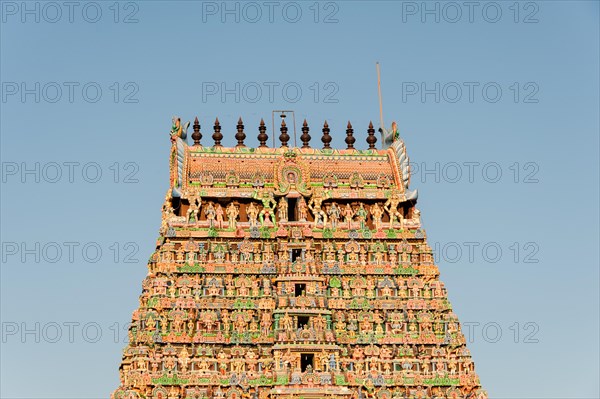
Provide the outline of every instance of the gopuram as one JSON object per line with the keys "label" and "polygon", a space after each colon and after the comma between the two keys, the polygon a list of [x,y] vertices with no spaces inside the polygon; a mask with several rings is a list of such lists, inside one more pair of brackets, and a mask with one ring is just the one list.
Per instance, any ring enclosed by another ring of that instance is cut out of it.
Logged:
{"label": "gopuram", "polygon": [[218,119],[214,122],[213,145],[203,146],[198,118],[193,125],[192,144],[186,142],[188,124],[174,117],[171,133],[170,184],[162,210],[162,222],[155,252],[150,257],[138,309],[134,312],[120,369],[120,387],[110,396],[114,399],[329,399],[488,398],[482,389],[457,316],[453,312],[420,221],[416,190],[410,190],[409,160],[395,123],[390,131],[382,129],[384,149],[376,149],[375,129],[370,123],[366,134],[367,150],[355,149],[354,130],[349,122],[345,131],[346,149],[331,149],[332,138],[327,121],[322,128],[322,149],[311,148],[308,123],[304,121],[300,136],[301,146],[292,146],[284,118],[281,122],[278,148],[268,148],[267,129],[262,119],[258,128],[258,148],[246,147],[243,121],[239,120],[233,149],[220,145],[223,137]]}

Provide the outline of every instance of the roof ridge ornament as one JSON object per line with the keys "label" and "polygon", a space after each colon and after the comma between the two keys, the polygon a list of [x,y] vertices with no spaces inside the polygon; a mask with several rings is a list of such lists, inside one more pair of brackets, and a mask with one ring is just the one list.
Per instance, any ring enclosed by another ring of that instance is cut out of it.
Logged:
{"label": "roof ridge ornament", "polygon": [[266,127],[263,118],[261,118],[259,128],[258,127],[259,133],[257,137],[259,141],[259,147],[264,148],[269,147],[265,144],[268,140],[268,136],[266,133]]}
{"label": "roof ridge ornament", "polygon": [[347,149],[352,150],[354,150],[354,144],[356,140],[356,139],[353,135],[354,131],[350,121],[348,121],[346,132],[347,136],[345,140],[345,141],[347,145]]}
{"label": "roof ridge ornament", "polygon": [[370,121],[369,125],[367,130],[368,136],[366,139],[367,144],[368,142],[369,148],[370,150],[374,150],[376,149],[375,145],[377,141],[377,137],[375,136],[375,132],[372,121]]}
{"label": "roof ridge ornament", "polygon": [[199,146],[200,144],[200,140],[202,139],[202,135],[200,131],[201,127],[197,116],[196,115],[194,122],[193,129],[192,138],[194,141],[194,146]]}
{"label": "roof ridge ornament", "polygon": [[221,132],[221,127],[219,122],[218,117],[217,117],[214,124],[214,132],[212,136],[212,137],[214,141],[214,147],[221,147],[221,141],[223,138],[223,136]]}
{"label": "roof ridge ornament", "polygon": [[246,135],[244,132],[244,125],[241,117],[240,115],[236,128],[237,128],[237,132],[235,136],[235,137],[238,142],[236,146],[237,147],[246,147],[244,143],[245,137],[246,139]]}
{"label": "roof ridge ornament", "polygon": [[301,142],[302,140],[303,144],[302,148],[311,148],[310,143],[311,137],[309,133],[309,128],[306,119],[304,119],[302,129]]}
{"label": "roof ridge ornament", "polygon": [[392,128],[388,131],[385,127],[382,127],[378,130],[382,133],[383,149],[387,148],[391,146],[394,141],[400,140],[400,135],[396,121],[393,121],[391,127]]}
{"label": "roof ridge ornament", "polygon": [[171,141],[175,141],[178,137],[185,142],[187,135],[187,130],[190,124],[189,120],[182,126],[180,117],[174,116],[172,119],[173,124],[170,133]]}
{"label": "roof ridge ornament", "polygon": [[323,149],[331,149],[330,144],[332,140],[332,138],[329,133],[330,133],[329,125],[328,124],[326,120],[325,120],[322,131],[323,135],[321,139],[324,145]]}
{"label": "roof ridge ornament", "polygon": [[292,150],[294,149],[290,149],[284,153],[283,156],[286,158],[296,158],[297,156],[297,154]]}
{"label": "roof ridge ornament", "polygon": [[281,147],[288,147],[288,144],[290,137],[288,133],[288,129],[285,122],[285,117],[282,113],[282,118],[280,130],[281,132],[279,138],[281,142]]}

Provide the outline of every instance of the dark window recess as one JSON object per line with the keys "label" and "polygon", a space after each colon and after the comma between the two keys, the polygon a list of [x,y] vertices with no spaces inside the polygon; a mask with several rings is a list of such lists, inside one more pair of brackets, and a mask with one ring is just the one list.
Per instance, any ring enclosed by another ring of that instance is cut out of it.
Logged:
{"label": "dark window recess", "polygon": [[174,214],[178,216],[180,216],[182,215],[181,210],[182,206],[181,201],[179,197],[173,197],[171,201],[171,205],[174,210]]}
{"label": "dark window recess", "polygon": [[301,255],[301,249],[292,249],[291,259],[292,261],[293,262],[299,259],[300,259]]}
{"label": "dark window recess", "polygon": [[298,328],[302,328],[306,325],[308,328],[310,317],[308,316],[298,316]]}
{"label": "dark window recess", "polygon": [[305,353],[301,354],[301,367],[302,373],[306,371],[308,366],[309,366],[314,369],[314,363],[313,365],[314,358],[314,354],[303,354]]}
{"label": "dark window recess", "polygon": [[306,288],[306,284],[295,284],[295,295],[296,297],[300,296],[304,293],[305,293]]}
{"label": "dark window recess", "polygon": [[295,198],[289,198],[287,199],[288,203],[288,221],[296,221],[296,211],[297,199]]}

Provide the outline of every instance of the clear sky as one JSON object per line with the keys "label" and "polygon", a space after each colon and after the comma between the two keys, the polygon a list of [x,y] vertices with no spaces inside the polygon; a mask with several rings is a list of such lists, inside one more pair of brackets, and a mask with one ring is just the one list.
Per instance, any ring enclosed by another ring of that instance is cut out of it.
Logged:
{"label": "clear sky", "polygon": [[1,305],[2,332],[0,398],[106,398],[118,384],[118,367],[126,338],[124,329],[135,307],[160,223],[160,210],[168,185],[169,130],[173,114],[202,123],[203,143],[210,143],[214,118],[219,116],[227,145],[233,145],[237,117],[245,121],[248,145],[256,145],[257,126],[262,116],[271,129],[271,110],[294,109],[298,131],[303,117],[310,123],[313,146],[319,146],[323,121],[329,121],[335,147],[343,147],[347,120],[354,125],[358,148],[366,148],[366,130],[370,120],[379,125],[375,61],[381,62],[384,122],[397,121],[414,166],[411,187],[420,190],[418,206],[452,303],[463,325],[481,382],[493,398],[599,398],[599,256],[599,5],[598,1],[472,2],[341,1],[325,2],[194,2],[190,1],[74,2],[2,2],[0,73],[1,83],[2,226]]}

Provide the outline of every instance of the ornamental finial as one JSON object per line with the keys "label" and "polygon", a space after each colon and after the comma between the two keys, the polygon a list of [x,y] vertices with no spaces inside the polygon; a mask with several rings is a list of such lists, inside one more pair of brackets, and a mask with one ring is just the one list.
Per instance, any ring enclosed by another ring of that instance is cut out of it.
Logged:
{"label": "ornamental finial", "polygon": [[243,122],[241,117],[240,116],[236,127],[237,128],[237,132],[235,136],[235,137],[238,142],[239,143],[235,146],[238,147],[245,147],[244,141],[246,137],[246,135],[244,132],[244,127]]}
{"label": "ornamental finial", "polygon": [[327,122],[325,119],[324,125],[322,130],[323,134],[321,141],[322,141],[324,145],[323,149],[329,149],[332,138],[329,133],[330,133],[330,130]]}
{"label": "ornamental finial", "polygon": [[375,149],[375,145],[377,141],[377,139],[375,135],[375,132],[372,121],[370,121],[369,126],[367,131],[368,135],[368,136],[366,140],[369,146],[369,149]]}
{"label": "ornamental finial", "polygon": [[212,137],[214,141],[214,146],[217,147],[221,147],[221,141],[223,138],[223,136],[221,132],[221,127],[218,118],[218,116],[215,121],[214,128],[214,132],[212,136]]}
{"label": "ornamental finial", "polygon": [[200,130],[201,127],[199,123],[198,117],[196,116],[193,127],[192,139],[194,140],[194,146],[196,146],[200,145],[200,141],[202,137]]}
{"label": "ornamental finial", "polygon": [[310,148],[310,143],[311,137],[309,133],[309,128],[306,119],[304,119],[303,125],[301,130],[302,130],[301,140],[303,144],[302,148]]}
{"label": "ornamental finial", "polygon": [[268,139],[268,135],[266,133],[266,128],[264,120],[261,118],[260,124],[258,129],[259,133],[257,137],[259,141],[259,147],[267,147],[266,143]]}
{"label": "ornamental finial", "polygon": [[347,145],[347,149],[354,149],[354,144],[356,140],[356,139],[353,135],[353,128],[350,122],[351,121],[348,121],[346,133],[347,135],[345,141]]}
{"label": "ornamental finial", "polygon": [[290,138],[289,134],[287,133],[288,129],[287,127],[284,119],[282,119],[280,131],[281,131],[279,138],[281,142],[282,147],[286,147],[288,146],[288,142]]}

